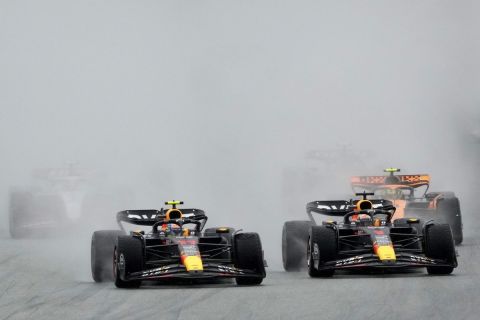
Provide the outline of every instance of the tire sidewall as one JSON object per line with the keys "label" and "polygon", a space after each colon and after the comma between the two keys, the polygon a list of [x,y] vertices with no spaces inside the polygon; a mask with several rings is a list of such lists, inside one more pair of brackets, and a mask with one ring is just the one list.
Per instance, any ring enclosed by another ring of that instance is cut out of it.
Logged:
{"label": "tire sidewall", "polygon": [[288,221],[284,223],[282,231],[282,262],[285,271],[297,271],[306,268],[306,255],[309,236],[309,228],[313,225],[312,221]]}
{"label": "tire sidewall", "polygon": [[456,244],[460,244],[463,240],[463,231],[461,211],[459,199],[453,196],[451,197],[447,197],[439,200],[437,204],[437,213],[440,218],[440,222],[449,224],[451,228],[455,242]]}
{"label": "tire sidewall", "polygon": [[265,267],[263,257],[263,251],[260,236],[256,233],[241,233],[235,235],[233,239],[234,257],[233,261],[236,268],[253,270],[257,273],[258,277],[252,277],[250,281],[246,278],[237,278],[237,283],[241,283],[245,279],[247,283],[252,281],[252,284],[259,284],[266,275]]}

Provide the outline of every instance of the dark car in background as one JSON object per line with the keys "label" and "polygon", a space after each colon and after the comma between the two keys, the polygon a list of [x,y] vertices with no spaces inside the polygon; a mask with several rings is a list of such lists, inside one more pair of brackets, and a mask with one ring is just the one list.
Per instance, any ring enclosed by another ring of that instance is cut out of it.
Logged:
{"label": "dark car in background", "polygon": [[106,187],[102,185],[105,179],[102,174],[89,169],[81,168],[75,165],[69,165],[62,168],[50,168],[38,169],[33,172],[31,185],[24,187],[11,187],[9,195],[9,228],[12,238],[36,237],[61,233],[67,228],[76,226],[90,220],[82,218],[88,217],[92,220],[99,221],[108,213],[117,211],[121,208],[132,204],[133,196],[127,189]]}

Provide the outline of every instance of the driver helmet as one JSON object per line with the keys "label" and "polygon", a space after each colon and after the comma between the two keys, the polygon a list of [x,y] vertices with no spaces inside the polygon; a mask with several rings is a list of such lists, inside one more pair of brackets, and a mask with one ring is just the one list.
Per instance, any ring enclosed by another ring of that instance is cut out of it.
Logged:
{"label": "driver helmet", "polygon": [[356,211],[367,210],[369,210],[373,208],[373,205],[371,201],[367,200],[360,200],[359,202],[358,200],[356,207]]}
{"label": "driver helmet", "polygon": [[366,214],[361,214],[360,211],[363,210],[369,210],[373,208],[372,202],[367,200],[361,200],[357,202],[357,204],[354,210],[358,213],[356,215],[351,218],[353,218],[352,220],[357,222],[361,224],[370,224],[372,219],[371,219],[370,215]]}
{"label": "driver helmet", "polygon": [[166,221],[171,220],[176,220],[184,218],[182,212],[178,209],[170,209],[166,212],[165,219]]}
{"label": "driver helmet", "polygon": [[[161,228],[168,234],[178,235],[182,234],[182,230],[179,225],[172,223],[167,223]],[[178,220],[183,219],[183,215],[181,211],[178,209],[169,209],[166,213],[164,220],[166,222],[170,220]]]}

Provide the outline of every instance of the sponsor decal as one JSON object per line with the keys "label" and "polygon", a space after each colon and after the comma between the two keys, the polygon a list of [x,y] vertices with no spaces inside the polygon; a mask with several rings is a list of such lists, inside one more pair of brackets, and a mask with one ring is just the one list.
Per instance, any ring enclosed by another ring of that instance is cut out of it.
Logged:
{"label": "sponsor decal", "polygon": [[179,239],[178,242],[180,245],[185,246],[196,246],[198,242],[195,238],[191,239]]}
{"label": "sponsor decal", "polygon": [[349,208],[349,205],[341,205],[337,207],[338,206],[332,205],[331,206],[325,205],[318,205],[317,207],[318,209],[331,210],[345,210]]}
{"label": "sponsor decal", "polygon": [[[319,204],[321,205],[317,205],[318,210],[319,209],[330,210],[346,210],[352,207],[350,206],[352,205],[339,205],[338,207],[335,205],[325,205]],[[383,204],[381,203],[372,203],[372,208],[379,208],[383,207]]]}
{"label": "sponsor decal", "polygon": [[120,270],[124,270],[125,266],[125,259],[123,254],[120,254],[118,264],[118,266]]}
{"label": "sponsor decal", "polygon": [[[128,219],[147,220],[154,220],[156,219],[158,215],[155,213],[154,213],[150,215],[146,214],[128,214],[127,217]],[[184,214],[183,216],[184,218],[188,218],[194,216],[193,212],[192,214]]]}
{"label": "sponsor decal", "polygon": [[410,258],[411,261],[417,263],[423,263],[432,264],[436,264],[434,260],[426,257],[418,256],[411,255]]}
{"label": "sponsor decal", "polygon": [[387,235],[376,235],[375,238],[374,245],[383,246],[388,246],[392,244],[389,236]]}
{"label": "sponsor decal", "polygon": [[219,265],[218,268],[219,271],[223,273],[241,274],[245,274],[242,271],[233,267],[226,266],[222,265]]}
{"label": "sponsor decal", "polygon": [[348,265],[361,263],[363,261],[363,257],[361,256],[357,256],[337,261],[335,266],[337,267],[342,266]]}
{"label": "sponsor decal", "polygon": [[182,243],[183,246],[182,247],[181,256],[200,256],[199,250],[197,246],[195,245],[185,245]]}
{"label": "sponsor decal", "polygon": [[169,271],[170,267],[166,266],[162,266],[164,267],[161,267],[153,269],[146,271],[145,270],[142,274],[143,277],[149,277],[159,275],[165,273]]}
{"label": "sponsor decal", "polygon": [[364,183],[382,184],[385,183],[386,178],[384,177],[386,176],[368,176],[366,177],[360,177],[360,181]]}
{"label": "sponsor decal", "polygon": [[132,214],[128,214],[127,218],[130,219],[134,219],[141,220],[145,219],[146,220],[152,220],[156,219],[157,215],[158,214],[153,214],[149,216],[150,215],[145,214],[141,215]]}
{"label": "sponsor decal", "polygon": [[314,260],[318,260],[320,256],[319,252],[319,248],[317,243],[314,243],[313,249],[312,256]]}

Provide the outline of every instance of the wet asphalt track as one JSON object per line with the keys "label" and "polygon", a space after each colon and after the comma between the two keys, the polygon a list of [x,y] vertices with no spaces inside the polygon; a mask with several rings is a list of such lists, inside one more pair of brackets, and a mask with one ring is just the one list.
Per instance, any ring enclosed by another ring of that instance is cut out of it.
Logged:
{"label": "wet asphalt track", "polygon": [[232,283],[193,285],[173,285],[146,286],[136,290],[117,290],[112,283],[96,284],[91,281],[86,265],[89,247],[79,244],[73,245],[71,250],[66,250],[66,243],[74,240],[67,238],[61,239],[61,246],[53,240],[12,240],[6,237],[0,239],[0,319],[168,319],[402,319],[480,319],[480,279],[478,268],[480,261],[480,236],[468,229],[465,243],[459,249],[459,266],[452,276],[429,276],[422,270],[396,275],[354,275],[348,274],[338,275],[331,279],[311,279],[304,273],[289,273],[270,271],[263,285],[259,287],[238,287]]}

